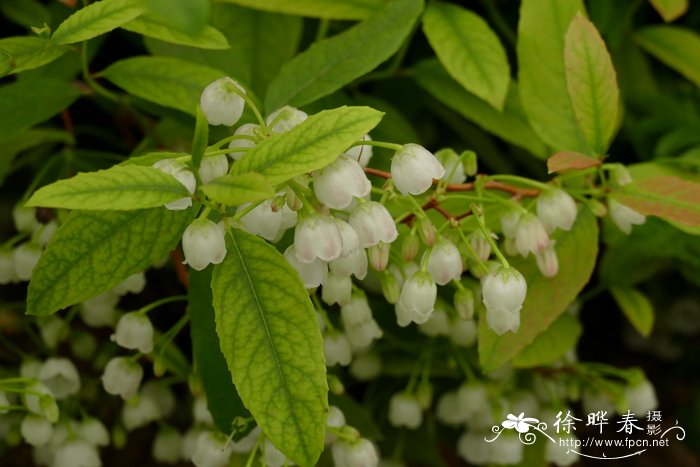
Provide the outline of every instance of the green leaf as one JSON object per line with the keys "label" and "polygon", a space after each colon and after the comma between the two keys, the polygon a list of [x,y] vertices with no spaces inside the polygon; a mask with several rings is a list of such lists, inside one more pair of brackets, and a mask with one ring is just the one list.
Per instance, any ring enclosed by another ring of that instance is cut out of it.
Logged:
{"label": "green leaf", "polygon": [[230,434],[232,422],[236,417],[249,417],[250,414],[243,404],[234,385],[221,349],[215,325],[215,315],[212,303],[211,276],[212,267],[201,271],[190,270],[188,295],[193,355],[198,374],[202,381],[207,400],[208,407],[217,426],[223,433]]}
{"label": "green leaf", "polygon": [[72,135],[63,130],[45,129],[26,129],[8,136],[0,141],[0,185],[4,181],[11,168],[13,162],[16,156],[24,151],[43,144],[50,143],[59,143],[70,144],[75,143]]}
{"label": "green leaf", "polygon": [[574,170],[579,170],[599,166],[601,161],[583,154],[575,152],[559,152],[550,157],[547,161],[548,173],[559,173]]}
{"label": "green leaf", "polygon": [[115,63],[102,72],[103,76],[133,95],[166,107],[170,107],[187,113],[194,116],[202,92],[207,85],[225,75],[222,71],[173,58],[161,57],[139,56],[122,60]]}
{"label": "green leaf", "polygon": [[688,0],[649,0],[651,4],[667,23],[679,18],[688,11],[689,4]]}
{"label": "green leaf", "polygon": [[700,34],[690,29],[674,26],[664,26],[644,27],[635,34],[635,40],[643,49],[656,58],[680,73],[695,84],[700,86]]}
{"label": "green leaf", "polygon": [[30,80],[21,80],[0,86],[0,140],[10,136],[21,130],[27,129],[50,118],[72,104],[79,96],[79,91],[66,82],[47,78],[38,78]]}
{"label": "green leaf", "polygon": [[27,202],[25,206],[93,210],[130,210],[157,207],[190,195],[186,188],[175,177],[155,168],[136,165],[118,165],[108,169],[94,172],[80,173],[68,179],[60,180],[37,190]]}
{"label": "green leaf", "polygon": [[238,229],[232,229],[229,236],[227,256],[222,264],[214,266],[212,285],[217,332],[223,353],[241,398],[271,442],[290,459],[301,466],[314,466],[323,448],[328,406],[326,372],[323,353],[323,345],[312,304],[296,272],[275,248],[261,239]]}
{"label": "green leaf", "polygon": [[194,168],[199,169],[202,160],[208,144],[209,126],[206,116],[200,106],[197,106],[196,113],[196,121],[192,144],[192,163]]}
{"label": "green leaf", "polygon": [[225,49],[230,46],[225,36],[218,30],[208,25],[203,29],[195,34],[180,31],[149,17],[142,16],[122,25],[122,28],[129,31],[171,43],[195,47],[205,49]]}
{"label": "green leaf", "polygon": [[610,196],[621,203],[645,215],[652,215],[691,226],[700,226],[700,184],[673,176],[663,175],[636,181],[624,186],[618,190],[611,192]]}
{"label": "green leaf", "polygon": [[317,42],[284,66],[271,84],[265,97],[265,109],[272,111],[287,104],[299,107],[332,93],[348,83],[374,69],[396,52],[409,34],[423,7],[423,0],[397,0],[387,4],[378,13],[367,20],[335,36]]}
{"label": "green leaf", "polygon": [[321,169],[332,162],[354,142],[359,140],[380,122],[383,113],[367,107],[344,107],[323,111],[312,116],[288,132],[276,134],[258,144],[241,159],[233,165],[231,172],[232,175],[254,172],[264,175],[270,184],[274,185],[311,171]]}
{"label": "green leaf", "polygon": [[429,5],[423,19],[423,29],[432,47],[448,73],[468,91],[489,103],[498,110],[502,110],[507,93],[510,77],[510,69],[506,54],[497,36],[491,29],[486,21],[474,13],[454,4],[436,2]]}
{"label": "green leaf", "polygon": [[249,202],[255,202],[265,200],[274,196],[274,192],[265,177],[253,172],[237,175],[226,175],[218,178],[202,186],[202,191],[215,202],[224,204],[230,206],[237,206]]}
{"label": "green leaf", "polygon": [[292,1],[286,0],[266,0],[262,2],[258,0],[221,0],[221,1],[272,12],[328,19],[364,19],[382,7],[384,0],[296,0]]}
{"label": "green leaf", "polygon": [[530,368],[538,366],[547,365],[553,363],[561,358],[575,346],[582,332],[582,327],[578,320],[573,317],[569,314],[565,313],[555,320],[548,328],[535,338],[533,342],[522,349],[513,359],[513,367],[518,368]]}
{"label": "green leaf", "polygon": [[4,17],[22,26],[29,28],[33,26],[38,27],[42,26],[44,23],[51,24],[51,15],[47,6],[36,0],[24,0],[20,1],[12,0],[2,0],[0,3],[0,11]]}
{"label": "green leaf", "polygon": [[619,106],[619,92],[614,68],[604,42],[593,24],[581,14],[577,14],[572,21],[566,34],[564,52],[567,86],[576,118],[588,145],[597,156],[605,155],[616,126]]}
{"label": "green leaf", "polygon": [[584,12],[584,8],[581,0],[523,0],[518,28],[517,54],[519,69],[520,94],[524,110],[532,127],[542,140],[556,151],[575,151],[587,153],[588,147],[578,126],[575,113],[568,94],[564,61],[564,42],[566,30],[577,12]]}
{"label": "green leaf", "polygon": [[521,326],[517,333],[507,333],[499,337],[488,327],[484,314],[479,323],[478,349],[480,362],[486,372],[492,371],[500,367],[517,355],[523,348],[530,344],[556,320],[575,299],[578,294],[588,282],[594,267],[598,250],[598,230],[596,218],[585,208],[578,213],[577,221],[569,232],[563,232],[556,240],[556,252],[561,266],[557,275],[550,279],[545,277],[540,273],[532,256],[527,259],[518,257],[511,260],[511,265],[520,271],[526,279],[528,284],[527,296],[521,311]]}
{"label": "green leaf", "polygon": [[39,37],[25,36],[18,36],[0,39],[0,76],[19,73],[23,71],[40,67],[55,60],[66,52],[69,48],[62,46],[58,46],[49,41]]}
{"label": "green leaf", "polygon": [[124,211],[76,211],[70,214],[65,223],[59,228],[46,248],[34,270],[27,297],[27,313],[31,315],[49,315],[65,307],[76,304],[110,289],[131,275],[141,271],[166,256],[179,242],[183,231],[194,218],[195,210],[171,211],[164,208],[155,208],[146,210]]}
{"label": "green leaf", "polygon": [[166,24],[175,29],[190,35],[197,35],[207,28],[210,15],[211,6],[209,0],[199,0],[175,1],[169,0],[145,0],[148,10],[148,16],[159,20],[161,23]]}
{"label": "green leaf", "polygon": [[520,109],[520,97],[512,82],[511,90],[505,103],[505,107],[501,113],[482,100],[467,91],[449,76],[440,63],[435,60],[426,60],[416,65],[413,71],[413,75],[418,83],[422,87],[441,102],[458,112],[467,119],[472,121],[487,131],[494,134],[502,139],[525,149],[537,156],[543,158],[548,156],[547,148],[533,131]]}
{"label": "green leaf", "polygon": [[51,38],[55,42],[59,44],[70,44],[87,40],[108,32],[119,27],[132,20],[146,11],[146,7],[141,0],[99,0],[77,11],[70,16],[56,29]]}
{"label": "green leaf", "polygon": [[633,288],[629,287],[611,287],[610,291],[618,305],[630,322],[642,335],[646,337],[650,335],[654,321],[654,312],[652,304],[644,294]]}
{"label": "green leaf", "polygon": [[157,162],[164,159],[177,158],[190,156],[190,154],[182,152],[162,152],[154,152],[148,153],[138,156],[131,157],[123,161],[120,165],[134,165],[151,166]]}

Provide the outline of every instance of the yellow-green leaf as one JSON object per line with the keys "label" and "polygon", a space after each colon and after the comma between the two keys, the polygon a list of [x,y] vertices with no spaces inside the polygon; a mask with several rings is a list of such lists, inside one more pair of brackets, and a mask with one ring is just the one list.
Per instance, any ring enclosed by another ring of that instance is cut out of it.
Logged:
{"label": "yellow-green leaf", "polygon": [[263,1],[257,0],[221,0],[222,2],[233,3],[238,5],[272,12],[328,19],[343,19],[347,20],[356,19],[363,19],[369,16],[375,11],[382,7],[384,0],[267,0]]}
{"label": "yellow-green leaf", "polygon": [[683,75],[700,87],[700,34],[690,29],[676,26],[647,26],[638,31],[634,36],[636,41],[645,51]]}
{"label": "yellow-green leaf", "polygon": [[51,62],[65,53],[69,49],[64,46],[57,45],[43,38],[30,36],[19,36],[0,39],[0,77],[9,74],[14,74],[39,67]]}
{"label": "yellow-green leaf", "polygon": [[561,358],[569,351],[574,348],[582,332],[582,327],[578,320],[566,312],[558,318],[530,344],[523,348],[513,359],[513,367],[518,368],[529,368],[553,363]]}
{"label": "yellow-green leaf", "polygon": [[202,191],[215,202],[221,203],[231,206],[236,206],[244,203],[261,201],[270,198],[274,196],[274,192],[265,177],[256,173],[252,172],[239,175],[226,175],[213,180],[202,187]]}
{"label": "yellow-green leaf", "polygon": [[51,38],[55,42],[59,44],[70,44],[87,40],[115,29],[139,16],[147,10],[146,4],[139,0],[101,0],[90,4],[72,14],[56,29]]}
{"label": "yellow-green leaf", "polygon": [[225,49],[229,47],[226,37],[218,30],[208,25],[203,29],[195,34],[178,30],[146,16],[141,16],[123,25],[122,28],[129,31],[171,43],[195,47],[203,49]]}
{"label": "yellow-green leaf", "polygon": [[688,11],[689,4],[688,0],[649,0],[651,4],[667,23],[679,18]]}
{"label": "yellow-green leaf", "polygon": [[652,304],[644,294],[631,287],[611,287],[610,290],[616,302],[630,322],[643,336],[649,336],[653,327],[654,319],[654,312]]}

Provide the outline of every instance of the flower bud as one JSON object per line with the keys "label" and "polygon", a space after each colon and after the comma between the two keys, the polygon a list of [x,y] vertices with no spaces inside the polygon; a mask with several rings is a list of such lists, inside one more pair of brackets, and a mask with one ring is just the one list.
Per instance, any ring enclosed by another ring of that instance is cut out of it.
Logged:
{"label": "flower bud", "polygon": [[226,155],[220,155],[216,156],[203,158],[199,167],[198,172],[201,181],[205,184],[211,181],[227,174],[229,168],[228,163],[228,159]]}
{"label": "flower bud", "polygon": [[460,317],[464,320],[471,320],[474,314],[474,294],[472,290],[468,288],[457,289],[455,293],[453,301],[454,307]]}
{"label": "flower bud", "polygon": [[201,433],[197,441],[195,449],[192,455],[191,460],[196,467],[224,467],[227,465],[232,452],[226,438],[223,434],[209,431]]}
{"label": "flower bud", "polygon": [[295,252],[297,260],[303,263],[310,263],[317,259],[324,261],[331,261],[339,257],[342,252],[342,239],[339,228],[333,219],[327,216],[317,214],[313,214],[301,220],[297,225],[295,231],[294,240]]}
{"label": "flower bud", "polygon": [[365,248],[373,246],[377,244],[381,241],[385,243],[391,243],[399,236],[393,219],[387,209],[381,204],[374,201],[370,201],[359,205],[353,210],[349,218],[349,223],[358,234],[361,247]]}
{"label": "flower bud", "polygon": [[437,287],[431,276],[427,273],[419,271],[411,276],[403,286],[399,299],[396,305],[397,323],[403,328],[412,322],[419,324],[425,323],[430,317],[433,311],[437,295]]}
{"label": "flower bud", "polygon": [[367,196],[371,189],[371,184],[359,163],[355,160],[345,155],[341,155],[332,163],[320,171],[314,178],[314,191],[319,201],[330,208],[339,210],[347,208],[355,198],[363,198]]}
{"label": "flower bud", "polygon": [[632,183],[633,179],[629,171],[626,166],[622,164],[617,163],[615,164],[611,164],[612,166],[609,172],[610,180],[613,185],[619,186],[623,186]]}
{"label": "flower bud", "polygon": [[405,392],[401,392],[393,395],[390,399],[388,417],[390,424],[395,427],[406,427],[410,429],[416,429],[422,424],[423,418],[422,410],[418,401],[415,397]]}
{"label": "flower bud", "polygon": [[391,245],[383,242],[379,242],[378,244],[373,246],[368,249],[369,263],[376,271],[381,271],[385,270],[388,264],[390,253],[390,249]]}
{"label": "flower bud", "polygon": [[420,237],[423,242],[426,246],[431,246],[435,243],[437,236],[437,231],[434,225],[428,217],[424,217],[418,221],[417,226],[417,230]]}
{"label": "flower bud", "polygon": [[520,255],[525,257],[530,253],[534,254],[542,250],[548,245],[550,240],[544,227],[539,219],[531,213],[522,214],[518,223],[515,236],[516,240],[516,247]]}
{"label": "flower bud", "polygon": [[209,409],[208,405],[208,401],[205,395],[201,395],[195,398],[193,404],[192,408],[193,418],[196,424],[204,425],[209,426],[213,426],[214,422],[213,417]]}
{"label": "flower bud", "polygon": [[476,175],[478,171],[478,166],[477,155],[474,151],[466,150],[461,153],[460,158],[464,168],[465,174],[468,176],[472,176]]}
{"label": "flower bud", "polygon": [[477,330],[476,323],[472,320],[467,320],[457,319],[452,324],[449,330],[449,339],[456,345],[462,347],[470,347],[476,343],[477,337]]}
{"label": "flower bud", "polygon": [[352,359],[351,346],[350,342],[345,334],[337,332],[335,333],[327,333],[324,337],[324,353],[327,367],[334,366],[338,364],[342,366],[347,366]]}
{"label": "flower bud", "polygon": [[398,281],[394,275],[390,273],[386,273],[382,275],[381,282],[382,291],[383,295],[387,302],[391,304],[395,304],[398,300],[400,295],[401,287]]}
{"label": "flower bud", "polygon": [[154,439],[151,452],[154,460],[161,463],[174,464],[181,460],[180,449],[183,439],[179,432],[169,427],[166,427],[159,430]]}
{"label": "flower bud", "polygon": [[606,205],[598,200],[593,199],[589,199],[586,204],[591,213],[600,218],[604,217],[608,215],[608,209]]}
{"label": "flower bud", "polygon": [[244,88],[228,76],[217,80],[208,85],[204,90],[200,98],[200,105],[210,125],[219,125],[232,126],[241,118],[245,105],[244,97],[246,93]]}
{"label": "flower bud", "polygon": [[427,265],[427,270],[438,285],[445,285],[453,280],[457,280],[461,277],[463,270],[462,258],[457,247],[451,242],[441,237],[436,244],[432,247],[432,250],[428,250],[425,254],[429,254]]}
{"label": "flower bud", "polygon": [[35,414],[40,415],[48,419],[50,422],[55,423],[59,417],[59,410],[52,392],[43,384],[39,382],[30,384],[26,388],[27,393],[23,394],[24,403],[28,411]]}
{"label": "flower bud", "polygon": [[210,264],[220,264],[224,259],[226,255],[226,247],[224,233],[213,221],[205,218],[198,218],[191,223],[185,230],[182,237],[182,243],[185,259],[184,264],[188,264],[195,270],[200,271],[204,269]]}
{"label": "flower bud", "polygon": [[28,242],[17,247],[13,253],[13,259],[15,270],[15,277],[21,281],[27,281],[31,279],[33,270],[37,263],[38,263],[42,253],[42,249],[39,245]]}
{"label": "flower bud", "polygon": [[338,228],[342,242],[342,246],[341,257],[345,257],[360,248],[359,243],[359,237],[356,231],[346,222],[335,217],[333,220]]}
{"label": "flower bud", "polygon": [[487,320],[491,328],[500,335],[509,330],[516,332],[520,325],[519,312],[527,294],[527,283],[521,274],[514,268],[500,267],[495,271],[488,274],[482,281],[482,300],[487,309]]}
{"label": "flower bud", "polygon": [[[196,186],[196,179],[194,175],[184,163],[176,161],[175,159],[169,158],[167,159],[163,159],[153,164],[153,167],[162,171],[174,177],[187,189],[190,194],[194,193]],[[189,197],[184,197],[166,204],[165,207],[170,210],[183,210],[189,208],[192,204],[192,198],[188,196]]]}
{"label": "flower bud", "polygon": [[83,440],[78,439],[74,439],[68,441],[60,447],[56,449],[53,462],[52,467],[73,467],[77,466],[86,467],[101,467],[102,463],[100,459],[98,450],[93,446]]}
{"label": "flower bud", "polygon": [[99,420],[95,418],[85,418],[78,427],[77,431],[80,437],[89,443],[94,446],[100,446],[104,447],[110,445],[110,438],[109,433],[103,423]]}
{"label": "flower bud", "polygon": [[344,305],[351,301],[352,281],[350,276],[338,276],[331,273],[327,277],[322,289],[322,300],[329,305],[337,304]]}
{"label": "flower bud", "polygon": [[641,225],[646,221],[646,217],[638,212],[610,198],[608,201],[609,214],[611,219],[623,233],[629,235],[632,229],[632,225]]}
{"label": "flower bud", "polygon": [[425,192],[432,185],[433,179],[441,179],[445,174],[445,170],[435,156],[424,148],[416,144],[407,144],[397,151],[392,158],[391,167],[392,180],[397,189],[404,195],[419,195]]}
{"label": "flower bud", "polygon": [[21,425],[21,434],[25,441],[33,446],[41,446],[47,443],[51,438],[53,430],[52,424],[47,419],[42,416],[30,413],[24,416]]}
{"label": "flower bud", "polygon": [[338,376],[331,374],[327,374],[327,378],[328,382],[329,392],[336,395],[341,395],[345,393],[345,389],[344,385],[342,381]]}
{"label": "flower bud", "polygon": [[376,322],[373,318],[371,309],[366,299],[359,295],[354,295],[348,304],[341,306],[341,318],[346,335],[353,350],[361,350],[366,348],[371,344],[374,339],[380,338],[383,334]]}
{"label": "flower bud", "polygon": [[111,336],[111,340],[124,348],[132,350],[138,350],[142,353],[150,353],[153,349],[153,340],[154,330],[150,320],[146,314],[135,312],[125,314],[120,318],[116,328],[116,332]]}
{"label": "flower bud", "polygon": [[404,261],[409,262],[413,260],[417,255],[420,246],[420,242],[418,237],[414,235],[407,235],[404,239],[402,245],[402,256]]}
{"label": "flower bud", "polygon": [[536,262],[539,269],[543,276],[550,278],[554,277],[557,274],[559,265],[558,263],[558,259],[555,248],[555,241],[551,241],[547,247],[541,251],[535,254]]}
{"label": "flower bud", "polygon": [[450,184],[458,184],[463,183],[466,179],[465,169],[461,159],[453,149],[441,149],[435,153],[435,157],[444,168],[445,172],[445,181]]}
{"label": "flower bud", "polygon": [[[348,149],[345,154],[353,159],[359,163],[362,168],[367,167],[372,157],[373,153],[373,149],[371,145],[357,145],[359,146],[354,146]],[[369,134],[365,134],[362,139],[364,141],[371,141],[372,139]]]}
{"label": "flower bud", "polygon": [[307,119],[308,115],[304,112],[296,108],[289,106],[285,106],[271,113],[266,119],[266,124],[272,133],[280,133],[287,132]]}
{"label": "flower bud", "polygon": [[438,300],[434,311],[429,319],[424,323],[419,325],[419,331],[424,334],[433,337],[449,335],[450,326],[449,317],[445,309],[445,303]]}
{"label": "flower bud", "polygon": [[39,371],[38,378],[52,393],[55,398],[59,400],[75,394],[79,391],[81,386],[79,374],[74,364],[68,358],[49,358],[44,362]]}
{"label": "flower bud", "polygon": [[574,223],[577,215],[577,207],[575,201],[566,191],[559,189],[550,189],[541,194],[537,199],[537,215],[544,227],[547,233],[551,234],[558,228],[566,231],[570,230]]}
{"label": "flower bud", "polygon": [[339,467],[377,467],[379,462],[379,457],[376,449],[372,443],[366,439],[362,438],[354,442],[350,442],[343,439],[338,441],[332,445],[331,451],[334,464]]}
{"label": "flower bud", "polygon": [[[236,161],[241,159],[247,152],[245,149],[256,147],[256,142],[254,138],[261,127],[256,124],[248,123],[240,126],[234,133],[235,136],[248,136],[252,138],[244,138],[232,140],[227,147],[232,150],[232,151],[227,154]],[[246,148],[241,150],[238,148]]]}
{"label": "flower bud", "polygon": [[328,265],[332,273],[339,276],[347,276],[354,275],[357,279],[361,280],[366,277],[368,266],[368,260],[364,249],[358,247],[345,257],[340,257],[330,262]]}
{"label": "flower bud", "polygon": [[328,265],[319,259],[309,263],[300,262],[297,258],[294,246],[293,244],[285,251],[284,256],[287,261],[297,272],[305,288],[310,289],[318,287],[326,281],[328,274]]}
{"label": "flower bud", "polygon": [[378,354],[370,350],[366,350],[355,355],[349,369],[351,375],[359,381],[369,381],[378,377],[381,371],[382,363]]}
{"label": "flower bud", "polygon": [[126,357],[115,357],[108,362],[102,376],[102,381],[105,391],[112,395],[118,395],[127,400],[134,396],[138,390],[143,376],[143,369],[139,364]]}

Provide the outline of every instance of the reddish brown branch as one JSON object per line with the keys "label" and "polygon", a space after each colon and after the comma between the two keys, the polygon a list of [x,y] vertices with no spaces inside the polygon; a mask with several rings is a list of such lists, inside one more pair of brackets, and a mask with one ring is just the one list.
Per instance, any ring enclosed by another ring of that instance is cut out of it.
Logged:
{"label": "reddish brown branch", "polygon": [[183,258],[181,254],[179,249],[176,249],[171,252],[171,257],[179,282],[187,289],[189,289],[189,277],[186,268],[183,263]]}

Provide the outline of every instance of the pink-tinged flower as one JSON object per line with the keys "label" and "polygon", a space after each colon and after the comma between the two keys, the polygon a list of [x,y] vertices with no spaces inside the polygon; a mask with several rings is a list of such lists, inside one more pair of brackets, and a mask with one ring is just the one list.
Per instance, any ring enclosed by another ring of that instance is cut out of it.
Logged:
{"label": "pink-tinged flower", "polygon": [[646,221],[646,217],[638,212],[614,200],[610,199],[608,202],[609,214],[611,219],[623,233],[630,235],[633,225],[641,225]]}
{"label": "pink-tinged flower", "polygon": [[373,246],[377,244],[381,241],[385,243],[392,243],[398,236],[398,231],[391,215],[383,205],[374,201],[370,201],[359,205],[353,210],[349,218],[349,223],[357,233],[359,237],[361,247],[365,248]]}
{"label": "pink-tinged flower", "polygon": [[315,214],[302,219],[297,225],[295,230],[294,243],[297,258],[300,262],[309,263],[319,259],[323,261],[331,261],[341,256],[343,243],[340,231],[337,224],[331,217]]}
{"label": "pink-tinged flower", "polygon": [[574,223],[577,215],[577,207],[575,201],[566,191],[559,189],[552,189],[546,191],[539,196],[537,200],[537,215],[544,226],[546,231],[551,234],[558,228],[566,231],[570,230]]}
{"label": "pink-tinged flower", "polygon": [[404,196],[410,194],[417,195],[422,194],[432,185],[433,179],[441,179],[445,174],[445,170],[433,154],[421,146],[416,144],[407,144],[397,151],[392,159],[391,168],[392,179],[395,186]]}
{"label": "pink-tinged flower", "polygon": [[507,420],[502,422],[502,426],[507,429],[516,429],[520,433],[527,433],[532,426],[536,426],[539,420],[535,418],[524,418],[524,412],[516,416],[512,414],[507,414]]}
{"label": "pink-tinged flower", "polygon": [[533,213],[528,213],[521,216],[517,226],[515,235],[516,241],[516,247],[521,256],[526,257],[530,253],[536,254],[538,252],[543,250],[549,244],[550,240],[548,235],[541,221]]}
{"label": "pink-tinged flower", "polygon": [[345,155],[340,155],[335,161],[326,167],[317,174],[314,179],[314,191],[319,201],[332,209],[344,209],[351,205],[353,198],[363,198],[367,196],[371,189],[371,184],[359,163],[355,160]]}

